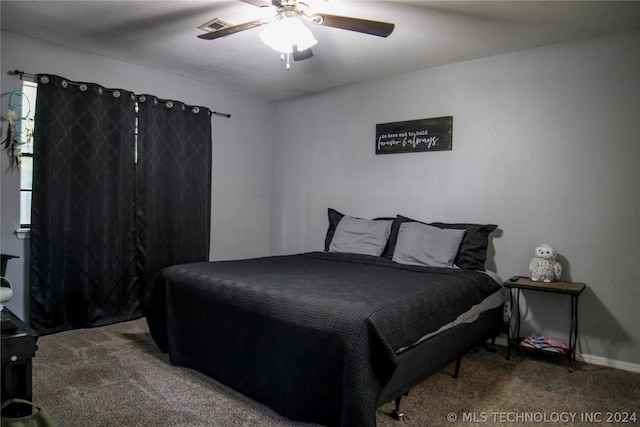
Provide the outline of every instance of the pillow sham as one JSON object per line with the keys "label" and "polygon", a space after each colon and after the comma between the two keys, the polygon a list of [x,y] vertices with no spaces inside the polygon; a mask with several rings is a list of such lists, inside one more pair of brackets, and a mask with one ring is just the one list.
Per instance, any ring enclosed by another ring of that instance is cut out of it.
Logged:
{"label": "pillow sham", "polygon": [[430,267],[443,267],[452,268],[462,240],[467,230],[449,229],[444,229],[417,222],[405,222],[400,225],[395,250],[392,259],[396,263]]}
{"label": "pillow sham", "polygon": [[329,248],[334,235],[338,224],[345,215],[331,208],[328,208],[328,216],[329,224],[325,239],[325,251],[329,251]]}
{"label": "pillow sham", "polygon": [[383,252],[386,246],[390,232],[392,221],[360,219],[348,216],[344,216],[339,222],[337,226],[329,247],[329,252],[348,253],[352,253],[376,256],[380,256]]}
{"label": "pillow sham", "polygon": [[389,239],[388,248],[386,254],[387,257],[392,258],[394,254],[399,232],[400,227],[403,223],[408,222],[420,222],[415,220],[399,215],[394,219],[392,226]]}
{"label": "pillow sham", "polygon": [[[332,208],[328,208],[328,216],[329,224],[326,235],[325,240],[324,250],[328,252],[336,229],[340,221],[345,215],[342,213]],[[375,221],[395,221],[396,218],[382,217],[373,219]],[[388,248],[388,241],[382,255],[386,255]]]}
{"label": "pillow sham", "polygon": [[489,243],[489,236],[497,227],[497,225],[491,224],[474,224],[456,223],[452,224],[435,222],[430,224],[436,227],[448,229],[464,229],[466,232],[460,247],[455,263],[459,267],[464,269],[479,270],[484,270],[484,265],[486,261],[486,254]]}
{"label": "pillow sham", "polygon": [[[486,261],[486,253],[489,242],[489,236],[497,227],[497,225],[489,224],[443,223],[438,222],[428,224],[439,228],[454,229],[464,229],[466,232],[460,245],[455,261],[455,265],[463,269],[478,270],[484,270],[484,265]],[[393,224],[389,239],[389,246],[387,252],[387,257],[393,257],[397,241],[400,226],[406,222],[420,222],[413,219],[398,215]]]}

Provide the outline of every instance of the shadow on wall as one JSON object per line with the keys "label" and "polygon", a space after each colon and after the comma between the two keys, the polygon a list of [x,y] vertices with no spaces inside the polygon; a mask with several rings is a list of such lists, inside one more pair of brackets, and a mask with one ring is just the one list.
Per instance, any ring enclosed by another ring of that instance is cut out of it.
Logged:
{"label": "shadow on wall", "polygon": [[[603,303],[593,289],[587,286],[580,297],[579,310],[579,323],[578,352],[585,354],[596,354],[612,360],[621,360],[616,350],[618,345],[632,342],[633,338],[628,334],[625,328],[617,319],[607,306]],[[589,342],[597,342],[605,348],[591,348]],[[596,338],[596,340],[589,340],[590,336]]]}
{"label": "shadow on wall", "polygon": [[557,262],[561,263],[562,269],[561,280],[564,281],[573,281],[571,275],[571,266],[567,258],[562,255],[563,254],[558,254],[557,258]]}
{"label": "shadow on wall", "polygon": [[485,269],[492,271],[497,271],[497,265],[496,267],[495,257],[496,253],[495,248],[493,241],[497,238],[501,238],[503,234],[503,229],[498,228],[492,232],[489,238],[489,244],[487,248],[485,265]]}

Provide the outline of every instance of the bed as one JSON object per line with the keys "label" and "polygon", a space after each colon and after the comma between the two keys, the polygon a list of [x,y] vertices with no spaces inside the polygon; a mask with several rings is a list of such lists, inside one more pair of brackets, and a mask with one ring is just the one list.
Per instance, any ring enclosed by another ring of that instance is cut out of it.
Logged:
{"label": "bed", "polygon": [[[172,363],[195,369],[272,408],[290,419],[330,426],[376,426],[375,411],[379,406],[404,394],[427,377],[461,356],[472,347],[497,334],[501,325],[503,296],[499,280],[481,269],[458,268],[465,263],[460,256],[466,243],[475,243],[468,228],[464,228],[449,267],[402,262],[400,255],[406,247],[405,222],[418,223],[405,217],[368,221],[365,230],[374,222],[384,222],[386,229],[375,239],[357,227],[358,243],[339,227],[345,216],[333,219],[330,211],[325,251],[231,261],[206,262],[173,266],[163,270],[146,290],[146,313],[151,335],[162,351],[168,352]],[[370,253],[362,253],[363,235],[366,246],[383,246]],[[484,241],[496,226],[485,226]]]}

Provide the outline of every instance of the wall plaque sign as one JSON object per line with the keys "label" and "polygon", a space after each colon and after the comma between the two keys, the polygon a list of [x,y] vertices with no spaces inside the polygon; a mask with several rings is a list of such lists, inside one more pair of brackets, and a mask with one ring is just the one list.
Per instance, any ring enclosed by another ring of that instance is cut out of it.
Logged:
{"label": "wall plaque sign", "polygon": [[383,154],[413,152],[452,150],[452,116],[432,118],[399,122],[385,123],[376,125],[376,154]]}

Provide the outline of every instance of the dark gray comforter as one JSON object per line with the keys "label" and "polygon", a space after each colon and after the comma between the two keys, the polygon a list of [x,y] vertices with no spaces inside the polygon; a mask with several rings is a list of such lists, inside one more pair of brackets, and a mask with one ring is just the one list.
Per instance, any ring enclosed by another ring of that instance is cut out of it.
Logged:
{"label": "dark gray comforter", "polygon": [[298,255],[269,257],[245,260],[178,265],[165,269],[146,290],[146,312],[151,334],[160,348],[169,354],[173,363],[194,368],[269,406],[292,419],[334,426],[375,426],[376,398],[397,367],[397,349],[411,344],[427,332],[435,331],[501,287],[484,273],[465,270],[401,266],[383,258],[318,252]]}

